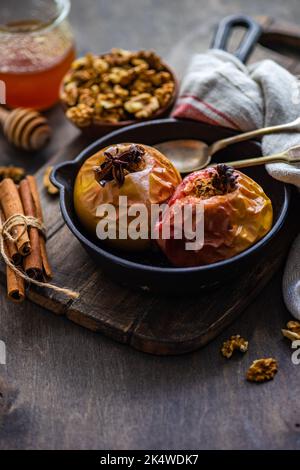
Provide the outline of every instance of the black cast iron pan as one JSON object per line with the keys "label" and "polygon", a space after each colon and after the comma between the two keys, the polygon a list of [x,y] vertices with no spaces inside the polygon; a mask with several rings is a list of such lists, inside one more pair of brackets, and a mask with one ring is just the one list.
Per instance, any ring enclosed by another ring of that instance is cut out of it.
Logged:
{"label": "black cast iron pan", "polygon": [[[63,217],[68,227],[91,256],[94,262],[102,269],[106,271],[117,281],[135,287],[145,288],[155,291],[180,294],[198,291],[243,275],[246,270],[251,270],[259,258],[272,256],[272,246],[275,239],[281,235],[288,212],[290,197],[290,192],[288,187],[270,177],[262,166],[248,168],[245,172],[260,184],[272,201],[274,212],[274,221],[273,226],[269,233],[257,243],[243,252],[227,260],[206,266],[187,268],[176,268],[169,265],[162,255],[152,252],[137,254],[118,252],[108,248],[102,242],[86,233],[76,216],[73,205],[73,192],[74,182],[78,171],[85,160],[104,147],[121,142],[133,142],[154,145],[165,140],[180,139],[193,139],[198,138],[210,144],[216,140],[230,136],[234,133],[226,129],[186,120],[165,119],[132,125],[114,132],[98,140],[83,151],[75,160],[57,165],[52,174],[52,181],[60,190],[60,204]],[[250,141],[245,143],[239,143],[216,154],[215,161],[225,162],[233,159],[260,155],[260,143]]]}
{"label": "black cast iron pan", "polygon": [[[119,282],[135,287],[145,288],[165,293],[180,294],[196,291],[229,281],[254,266],[258,258],[271,256],[273,241],[281,234],[288,211],[290,196],[289,188],[270,177],[262,166],[244,171],[261,185],[272,200],[274,211],[274,223],[270,232],[255,245],[242,253],[230,259],[207,266],[188,268],[175,268],[169,265],[163,256],[153,252],[138,254],[119,252],[108,249],[104,244],[88,235],[76,217],[73,205],[73,187],[78,170],[86,159],[105,146],[123,142],[136,142],[152,145],[168,140],[183,139],[200,139],[210,144],[217,140],[235,134],[226,129],[186,120],[165,119],[131,125],[101,138],[87,148],[73,161],[56,166],[52,174],[52,181],[60,190],[60,204],[63,217],[70,230],[78,239],[97,264]],[[261,34],[261,28],[255,21],[245,15],[234,15],[223,19],[219,24],[211,47],[226,50],[231,33],[236,26],[246,27],[246,32],[234,55],[245,63]],[[218,153],[214,161],[223,162],[243,157],[260,155],[260,145],[256,142],[248,142],[235,145]]]}

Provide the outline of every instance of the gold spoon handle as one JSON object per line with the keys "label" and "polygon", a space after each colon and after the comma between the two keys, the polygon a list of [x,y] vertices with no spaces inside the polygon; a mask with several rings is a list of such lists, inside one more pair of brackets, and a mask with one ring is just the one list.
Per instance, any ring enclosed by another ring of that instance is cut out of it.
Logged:
{"label": "gold spoon handle", "polygon": [[208,151],[208,155],[212,156],[216,152],[230,145],[257,137],[269,134],[282,132],[283,131],[300,131],[300,117],[295,120],[289,123],[284,124],[280,125],[267,127],[244,133],[228,138],[220,140],[209,146]]}
{"label": "gold spoon handle", "polygon": [[291,159],[288,155],[288,152],[283,152],[283,153],[267,156],[252,158],[247,159],[243,160],[234,161],[230,162],[226,162],[226,165],[231,166],[235,168],[242,168],[259,165],[270,163],[278,163],[280,162],[292,164],[290,163],[298,163],[300,162],[300,158],[295,158]]}

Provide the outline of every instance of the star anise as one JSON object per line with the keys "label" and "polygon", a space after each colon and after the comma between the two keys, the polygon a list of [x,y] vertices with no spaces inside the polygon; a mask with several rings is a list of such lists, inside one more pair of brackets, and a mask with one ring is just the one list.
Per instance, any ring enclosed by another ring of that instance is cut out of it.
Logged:
{"label": "star anise", "polygon": [[216,167],[216,172],[212,178],[212,184],[214,188],[224,194],[234,191],[237,187],[236,182],[238,175],[234,173],[234,168],[228,166],[224,164],[218,164]]}
{"label": "star anise", "polygon": [[95,177],[101,186],[105,186],[106,182],[115,180],[119,187],[121,187],[125,180],[125,176],[130,173],[140,170],[143,166],[144,161],[143,158],[145,151],[142,146],[136,144],[132,144],[122,152],[118,146],[112,147],[108,149],[104,152],[105,160],[100,166],[94,168]]}

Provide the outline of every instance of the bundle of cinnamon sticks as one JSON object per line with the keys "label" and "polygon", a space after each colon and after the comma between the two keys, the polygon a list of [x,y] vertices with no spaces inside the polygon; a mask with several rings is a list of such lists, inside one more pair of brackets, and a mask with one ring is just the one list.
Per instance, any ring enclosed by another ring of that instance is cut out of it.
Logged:
{"label": "bundle of cinnamon sticks", "polygon": [[[22,224],[16,225],[11,228],[11,235],[16,241],[8,239],[4,240],[4,245],[5,253],[11,261],[17,267],[30,278],[42,281],[48,281],[53,277],[46,250],[45,238],[41,230],[34,226],[27,228]],[[28,176],[21,180],[17,186],[11,178],[4,178],[0,184],[0,217],[2,226],[9,219],[17,215],[22,215],[35,218],[41,224],[43,224],[43,214],[37,184],[34,176]],[[25,297],[25,282],[8,264],[6,267],[7,281],[7,288],[8,298],[15,302],[22,302]]]}

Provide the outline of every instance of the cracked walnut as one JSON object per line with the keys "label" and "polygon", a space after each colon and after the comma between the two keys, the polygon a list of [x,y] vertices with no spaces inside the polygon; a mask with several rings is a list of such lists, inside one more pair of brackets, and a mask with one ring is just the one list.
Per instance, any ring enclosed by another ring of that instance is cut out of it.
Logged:
{"label": "cracked walnut", "polygon": [[241,352],[245,353],[248,349],[248,341],[247,341],[239,335],[235,335],[230,337],[230,339],[224,342],[221,349],[221,354],[225,357],[229,359],[232,355],[234,351],[234,350],[238,350]]}

